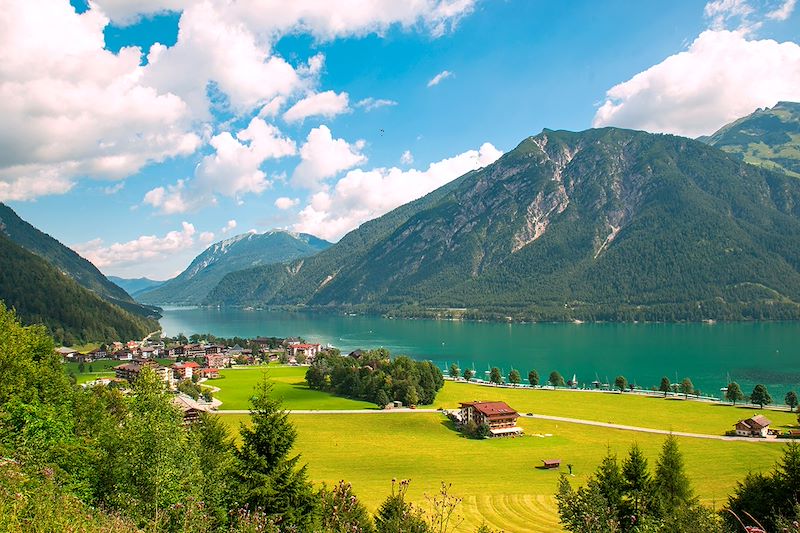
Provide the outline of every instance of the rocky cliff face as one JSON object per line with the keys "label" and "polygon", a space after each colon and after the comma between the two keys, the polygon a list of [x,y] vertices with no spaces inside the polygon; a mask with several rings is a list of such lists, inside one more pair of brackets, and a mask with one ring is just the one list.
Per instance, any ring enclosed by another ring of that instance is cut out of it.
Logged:
{"label": "rocky cliff face", "polygon": [[800,224],[797,210],[800,182],[782,175],[744,165],[716,149],[686,138],[607,128],[576,133],[546,130],[525,140],[492,165],[469,174],[422,199],[359,228],[329,250],[288,269],[256,269],[221,282],[208,298],[213,303],[344,305],[378,306],[382,309],[456,307],[534,317],[605,314],[613,318],[630,309],[673,309],[683,317],[692,306],[715,305],[725,313],[739,313],[744,306],[792,308],[800,298],[800,254],[791,247],[800,244]]}

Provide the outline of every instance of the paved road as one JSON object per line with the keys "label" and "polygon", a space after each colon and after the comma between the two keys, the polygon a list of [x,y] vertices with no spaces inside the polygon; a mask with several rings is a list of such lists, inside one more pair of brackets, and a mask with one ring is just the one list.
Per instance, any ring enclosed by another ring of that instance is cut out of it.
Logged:
{"label": "paved road", "polygon": [[[741,437],[734,437],[719,435],[702,434],[632,426],[580,419],[536,414],[527,414],[520,417],[575,424],[579,424],[612,429],[664,435],[670,434],[681,437],[729,441],[736,441],[756,443],[786,443],[785,439],[760,439]],[[382,410],[373,409],[369,410],[288,410],[290,414],[372,414],[432,413],[441,412],[433,409],[418,409],[398,408],[400,409]],[[216,414],[249,414],[249,410],[219,410]]]}

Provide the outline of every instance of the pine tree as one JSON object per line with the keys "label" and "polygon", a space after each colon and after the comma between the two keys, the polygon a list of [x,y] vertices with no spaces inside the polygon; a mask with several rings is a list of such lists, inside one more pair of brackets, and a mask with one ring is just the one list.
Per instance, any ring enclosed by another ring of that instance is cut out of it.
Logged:
{"label": "pine tree", "polygon": [[628,457],[623,465],[622,471],[625,482],[625,489],[631,500],[633,514],[638,516],[645,508],[649,499],[649,494],[652,488],[652,480],[648,468],[648,462],[638,446],[635,442],[631,447]]}
{"label": "pine tree", "polygon": [[661,453],[656,463],[654,483],[655,492],[664,512],[668,514],[682,504],[688,503],[692,498],[692,491],[690,482],[685,472],[682,454],[679,449],[677,440],[673,435],[669,435],[663,445]]}
{"label": "pine tree", "polygon": [[251,400],[251,425],[240,424],[242,446],[237,452],[236,476],[240,489],[240,502],[254,509],[259,508],[282,524],[297,527],[301,530],[308,530],[314,515],[316,497],[308,480],[305,466],[297,467],[300,456],[289,457],[297,434],[280,400],[271,398],[272,386],[265,376],[255,388],[255,393]]}
{"label": "pine tree", "polygon": [[619,510],[621,504],[626,482],[618,463],[616,454],[613,455],[609,447],[607,453],[602,462],[598,467],[595,473],[595,482],[600,492],[612,508]]}

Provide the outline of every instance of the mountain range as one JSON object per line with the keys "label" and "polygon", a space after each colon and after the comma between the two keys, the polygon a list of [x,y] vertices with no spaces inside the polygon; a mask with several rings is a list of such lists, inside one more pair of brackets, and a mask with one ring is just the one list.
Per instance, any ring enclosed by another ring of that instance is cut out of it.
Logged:
{"label": "mountain range", "polygon": [[138,291],[136,296],[139,301],[155,304],[171,304],[190,305],[203,303],[210,292],[227,273],[262,265],[285,262],[313,255],[328,248],[331,243],[307,234],[298,234],[285,231],[275,230],[264,233],[246,233],[213,244],[194,259],[187,269],[174,278],[153,287]]}
{"label": "mountain range", "polygon": [[758,109],[753,113],[725,126],[710,136],[698,139],[752,164],[782,171],[800,179],[800,103],[788,102],[780,102],[771,108]]}
{"label": "mountain range", "polygon": [[106,276],[109,280],[124,290],[134,298],[136,298],[138,294],[157,287],[163,284],[164,281],[153,280],[145,277],[128,279],[114,276]]}
{"label": "mountain range", "polygon": [[527,139],[491,165],[465,175],[426,196],[362,225],[330,248],[314,256],[282,264],[267,265],[227,274],[205,299],[210,305],[296,305],[358,309],[415,315],[459,314],[465,316],[546,320],[674,320],[778,318],[800,318],[800,180],[783,173],[751,165],[708,144],[681,137],[610,128],[576,132],[546,130]]}

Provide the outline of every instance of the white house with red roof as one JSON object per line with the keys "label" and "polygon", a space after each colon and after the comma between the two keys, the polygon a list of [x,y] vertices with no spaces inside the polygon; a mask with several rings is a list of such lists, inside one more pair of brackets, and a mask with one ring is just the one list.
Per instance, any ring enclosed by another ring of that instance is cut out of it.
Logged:
{"label": "white house with red roof", "polygon": [[298,355],[304,355],[307,362],[311,362],[318,355],[321,350],[321,344],[292,343],[286,346],[286,353],[289,358],[290,362],[294,360],[296,363]]}

